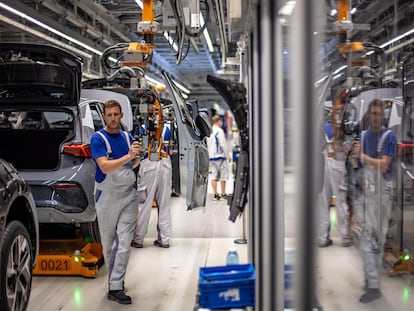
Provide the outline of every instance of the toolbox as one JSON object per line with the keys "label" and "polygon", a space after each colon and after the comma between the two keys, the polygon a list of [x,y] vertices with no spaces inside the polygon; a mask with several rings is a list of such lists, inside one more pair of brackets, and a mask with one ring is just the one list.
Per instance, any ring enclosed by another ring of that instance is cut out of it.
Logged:
{"label": "toolbox", "polygon": [[240,307],[254,306],[255,302],[255,271],[252,264],[240,264],[238,265],[231,265],[211,267],[206,267],[200,268],[199,277],[199,303],[202,308],[218,309]]}

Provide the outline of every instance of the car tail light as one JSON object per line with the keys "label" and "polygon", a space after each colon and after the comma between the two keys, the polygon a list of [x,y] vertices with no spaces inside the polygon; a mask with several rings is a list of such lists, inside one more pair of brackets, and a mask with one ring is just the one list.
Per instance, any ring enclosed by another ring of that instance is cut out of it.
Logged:
{"label": "car tail light", "polygon": [[85,209],[88,204],[86,196],[83,190],[79,184],[75,183],[57,183],[52,185],[52,188],[55,190],[53,196],[53,200],[59,202],[58,209],[67,212],[79,212]]}
{"label": "car tail light", "polygon": [[88,158],[92,158],[91,150],[90,149],[90,145],[78,144],[71,144],[73,145],[68,145],[64,146],[63,152],[74,156]]}
{"label": "car tail light", "polygon": [[76,189],[81,188],[76,184],[68,184],[64,183],[62,184],[57,184],[53,185],[53,188],[58,189]]}
{"label": "car tail light", "polygon": [[402,144],[398,144],[398,147],[397,152],[398,156],[406,155],[409,154],[413,154],[414,148],[414,143],[400,143]]}
{"label": "car tail light", "polygon": [[31,185],[31,189],[36,202],[36,206],[40,208],[55,208],[63,212],[68,213],[78,213],[82,212],[86,209],[88,205],[88,201],[85,192],[79,183],[72,182],[59,182],[49,185]]}

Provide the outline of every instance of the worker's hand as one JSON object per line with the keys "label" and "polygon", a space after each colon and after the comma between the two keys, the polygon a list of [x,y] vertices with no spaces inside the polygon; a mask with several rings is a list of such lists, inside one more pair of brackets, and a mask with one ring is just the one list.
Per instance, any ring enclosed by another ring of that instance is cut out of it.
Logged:
{"label": "worker's hand", "polygon": [[227,158],[227,160],[230,164],[231,160],[231,157],[229,156]]}
{"label": "worker's hand", "polygon": [[356,140],[355,140],[352,145],[352,154],[355,156],[360,157],[361,149],[360,141]]}
{"label": "worker's hand", "polygon": [[141,153],[141,151],[142,147],[140,142],[136,141],[134,141],[131,146],[130,152],[129,153],[132,159],[138,158]]}

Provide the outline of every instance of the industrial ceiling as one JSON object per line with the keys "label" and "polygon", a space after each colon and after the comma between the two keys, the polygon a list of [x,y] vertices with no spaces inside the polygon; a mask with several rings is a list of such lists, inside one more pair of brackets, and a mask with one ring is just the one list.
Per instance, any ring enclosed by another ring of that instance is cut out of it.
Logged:
{"label": "industrial ceiling", "polygon": [[[237,42],[247,43],[252,21],[252,11],[261,1],[247,0],[168,0],[160,1],[154,0],[154,19],[160,25],[152,40],[155,46],[152,59],[146,69],[147,75],[162,82],[161,70],[166,70],[179,83],[190,91],[190,97],[195,98],[206,105],[223,102],[222,98],[207,82],[206,78],[208,74],[234,80],[239,80],[240,56]],[[141,42],[143,38],[136,25],[142,20],[142,10],[137,0],[5,0],[0,2],[0,41],[38,42],[59,45],[83,57],[85,78],[103,77],[99,57],[104,50],[115,44],[127,42]],[[392,36],[402,33],[411,27],[414,16],[414,3],[410,0],[351,0],[351,7],[357,11],[351,16],[354,23],[353,40],[368,41],[381,44]],[[197,9],[203,15],[206,25],[206,30],[197,32],[200,28],[194,28],[194,36],[188,36],[182,43],[177,41],[176,26],[169,17],[174,16],[172,5],[177,3],[191,10],[197,4]],[[324,57],[323,71],[333,70],[343,60],[335,48],[337,37],[335,29],[335,15],[331,14],[331,10],[336,8],[338,4],[336,0],[326,0],[326,26],[322,49]],[[208,48],[205,31],[211,37],[212,47]],[[399,53],[412,48],[411,44],[405,44]],[[175,43],[179,48],[180,53],[172,47]],[[396,61],[394,53],[389,61]],[[169,34],[171,42],[167,40]]]}
{"label": "industrial ceiling", "polygon": [[[99,53],[118,43],[141,42],[144,36],[137,30],[137,25],[142,19],[142,10],[138,1],[130,0],[89,0],[85,1],[73,0],[17,0],[9,1],[0,1],[0,40],[4,42],[10,41],[37,42],[60,45],[83,57],[85,78],[103,77],[99,59]],[[158,30],[153,37],[155,47],[152,58],[146,69],[147,75],[163,83],[161,70],[166,70],[180,84],[192,92],[190,96],[196,98],[205,103],[221,102],[222,98],[206,81],[207,74],[217,75],[230,79],[239,79],[239,57],[237,53],[237,42],[245,30],[240,23],[241,14],[246,15],[249,1],[205,0],[182,0],[182,6],[192,6],[196,3],[207,25],[206,29],[213,45],[209,50],[205,36],[205,31],[197,33],[198,28],[194,28],[194,36],[187,36],[181,47],[181,56],[173,46],[180,47],[181,42],[177,41],[175,31],[176,25],[166,18],[174,14],[169,1],[153,1],[154,11],[154,20],[159,23]],[[230,20],[228,3],[234,3],[233,12],[239,11],[238,16]],[[78,40],[93,49],[86,49],[78,44]],[[52,30],[41,26],[38,22],[50,26]],[[61,32],[70,38],[62,37]],[[169,43],[167,36],[171,38]]]}

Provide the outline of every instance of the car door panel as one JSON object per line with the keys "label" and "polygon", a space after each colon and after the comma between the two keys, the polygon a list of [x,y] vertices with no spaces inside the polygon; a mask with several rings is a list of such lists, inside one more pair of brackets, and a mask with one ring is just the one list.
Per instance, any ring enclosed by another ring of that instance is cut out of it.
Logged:
{"label": "car door panel", "polygon": [[205,206],[207,193],[209,160],[208,151],[206,143],[200,136],[200,132],[195,123],[185,101],[180,94],[174,83],[167,73],[163,72],[164,78],[166,82],[168,90],[171,96],[177,123],[178,135],[179,158],[181,193],[185,196],[188,210],[200,207]]}

